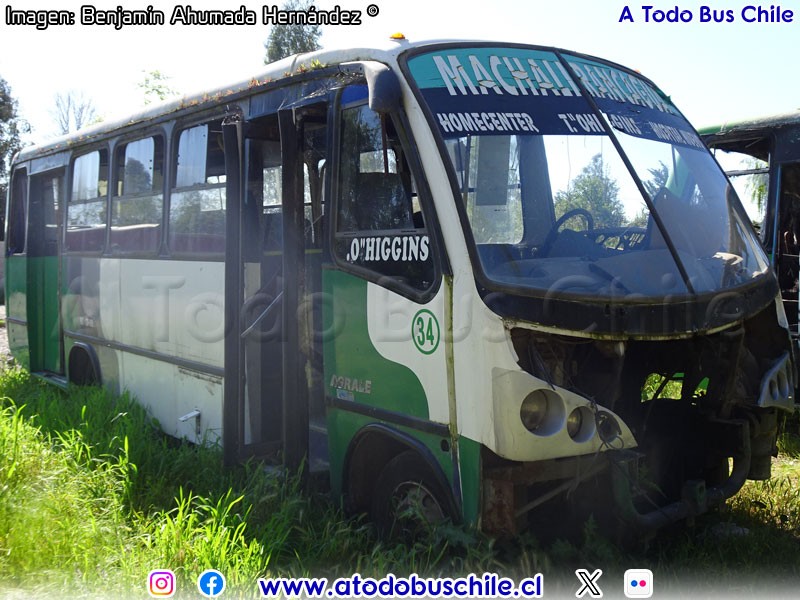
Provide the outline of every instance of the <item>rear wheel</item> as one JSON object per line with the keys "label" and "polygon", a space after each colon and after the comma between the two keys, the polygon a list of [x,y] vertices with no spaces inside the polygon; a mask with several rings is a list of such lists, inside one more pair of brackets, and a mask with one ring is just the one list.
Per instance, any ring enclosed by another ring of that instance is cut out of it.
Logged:
{"label": "rear wheel", "polygon": [[429,530],[431,526],[451,516],[447,508],[447,492],[428,466],[412,451],[406,451],[392,459],[381,472],[376,483],[371,505],[371,517],[379,533],[384,536],[413,538]]}

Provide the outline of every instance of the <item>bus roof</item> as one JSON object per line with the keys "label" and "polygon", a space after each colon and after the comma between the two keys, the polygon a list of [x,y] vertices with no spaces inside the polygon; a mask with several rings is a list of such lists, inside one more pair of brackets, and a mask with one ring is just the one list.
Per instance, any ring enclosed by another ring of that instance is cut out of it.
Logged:
{"label": "bus roof", "polygon": [[757,133],[763,131],[767,131],[790,125],[800,124],[800,109],[794,111],[780,114],[728,122],[705,127],[698,129],[698,133],[702,136],[731,135],[742,133]]}
{"label": "bus roof", "polygon": [[186,109],[194,108],[207,103],[209,108],[230,99],[230,97],[250,89],[281,79],[287,79],[292,75],[302,72],[306,69],[314,69],[317,61],[325,66],[360,60],[376,60],[382,62],[392,62],[392,58],[412,45],[393,43],[394,48],[354,48],[335,50],[321,50],[309,53],[293,55],[270,64],[262,71],[248,80],[237,81],[225,86],[207,88],[148,106],[133,114],[106,122],[101,122],[53,139],[43,144],[24,148],[16,156],[12,162],[20,162],[51,153],[65,150],[74,144],[83,142],[112,133],[120,129],[154,120],[159,117]]}
{"label": "bus roof", "polygon": [[[284,79],[288,82],[292,76],[325,67],[360,61],[376,61],[391,65],[397,64],[397,56],[413,48],[450,44],[464,45],[533,46],[546,51],[561,52],[601,61],[624,70],[630,69],[614,62],[577,52],[554,47],[499,41],[460,39],[442,39],[413,42],[404,39],[386,39],[383,46],[355,48],[323,49],[308,53],[294,55],[266,65],[264,70],[251,78],[220,87],[212,87],[144,107],[138,112],[105,122],[101,122],[53,139],[43,144],[23,148],[12,160],[13,164],[68,150],[76,144],[88,143],[98,138],[117,133],[126,128],[148,123],[170,114],[194,110],[201,106],[211,108],[232,100],[237,100],[249,90]],[[637,76],[647,79],[637,72]]]}

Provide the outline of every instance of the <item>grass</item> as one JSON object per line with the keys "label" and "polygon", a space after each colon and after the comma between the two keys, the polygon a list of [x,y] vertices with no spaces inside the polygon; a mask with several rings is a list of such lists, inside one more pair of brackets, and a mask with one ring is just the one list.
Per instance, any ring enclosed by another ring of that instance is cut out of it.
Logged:
{"label": "grass", "polygon": [[223,469],[221,451],[181,443],[161,435],[147,414],[128,397],[113,398],[100,389],[71,388],[66,392],[39,382],[20,369],[0,371],[0,544],[0,596],[28,595],[91,596],[99,589],[104,597],[128,595],[147,598],[144,583],[150,569],[168,568],[177,572],[179,592],[194,596],[196,576],[209,567],[222,570],[229,582],[225,597],[254,597],[257,577],[302,576],[337,578],[357,572],[364,576],[405,575],[415,572],[428,576],[497,572],[517,579],[544,571],[548,593],[562,588],[574,596],[574,569],[603,567],[607,579],[620,576],[626,568],[649,567],[667,587],[703,573],[706,586],[717,577],[741,576],[752,581],[768,576],[800,582],[800,435],[788,433],[779,440],[782,453],[770,482],[750,482],[723,510],[703,517],[692,526],[675,527],[632,550],[623,550],[600,535],[593,522],[586,523],[582,541],[541,544],[532,533],[501,543],[466,529],[445,524],[410,544],[388,543],[377,539],[363,516],[347,516],[330,497],[302,490],[297,478],[269,474],[256,463]]}
{"label": "grass", "polygon": [[301,492],[297,479],[269,475],[254,462],[232,469],[223,468],[220,450],[183,444],[161,435],[142,409],[126,396],[114,399],[100,389],[72,388],[66,392],[35,380],[21,370],[8,370],[0,374],[0,391],[4,397],[0,414],[0,589],[22,588],[45,593],[60,588],[67,579],[77,595],[111,583],[107,592],[145,591],[142,583],[151,569],[168,568],[176,571],[180,588],[192,589],[197,576],[208,567],[224,570],[230,587],[252,594],[258,576],[335,576],[357,572],[375,575],[416,571],[435,572],[481,564],[463,545],[457,553],[439,531],[440,543],[421,542],[411,545],[387,545],[376,539],[364,518],[347,517],[327,497]]}

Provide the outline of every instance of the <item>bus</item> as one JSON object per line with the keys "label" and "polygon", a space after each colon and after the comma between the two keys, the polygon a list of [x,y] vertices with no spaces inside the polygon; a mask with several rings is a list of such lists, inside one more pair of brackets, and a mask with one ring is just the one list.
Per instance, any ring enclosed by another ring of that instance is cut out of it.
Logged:
{"label": "bus", "polygon": [[499,535],[562,529],[590,514],[630,531],[651,530],[698,514],[736,494],[747,479],[767,479],[775,450],[778,414],[794,411],[795,364],[778,281],[737,196],[701,139],[665,94],[638,72],[605,60],[553,47],[469,41],[411,42],[397,34],[381,48],[330,49],[283,59],[250,80],[188,96],[22,151],[13,159],[6,236],[8,330],[12,354],[31,372],[58,385],[95,383],[137,397],[166,433],[199,444],[221,444],[226,463],[257,459],[329,478],[331,493],[353,511],[366,512],[384,530],[412,506],[424,520],[453,519]]}
{"label": "bus", "polygon": [[798,327],[799,304],[798,277],[800,270],[800,149],[796,146],[800,137],[800,111],[727,123],[703,128],[700,133],[726,172],[741,198],[749,204],[750,218],[759,229],[761,242],[777,275],[785,311],[790,325],[790,332],[796,349],[800,334]]}

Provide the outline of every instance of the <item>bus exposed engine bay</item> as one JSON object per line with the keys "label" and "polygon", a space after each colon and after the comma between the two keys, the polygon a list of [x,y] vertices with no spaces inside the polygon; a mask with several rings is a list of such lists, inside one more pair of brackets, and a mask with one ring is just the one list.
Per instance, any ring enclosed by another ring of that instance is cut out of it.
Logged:
{"label": "bus exposed engine bay", "polygon": [[[568,491],[610,469],[615,488],[604,492],[623,495],[615,500],[627,509],[617,516],[646,529],[666,524],[672,517],[683,518],[704,512],[707,507],[735,494],[747,480],[766,480],[771,476],[771,457],[777,455],[778,414],[792,409],[796,374],[790,358],[790,347],[786,331],[776,323],[774,304],[739,324],[718,332],[671,340],[601,340],[549,334],[518,326],[511,328],[510,335],[522,369],[553,386],[574,392],[621,416],[636,438],[637,448],[625,448],[614,426],[603,423],[603,411],[590,416],[609,447],[608,462],[593,457],[554,460],[538,469],[489,455],[484,475],[490,480],[515,468],[530,475],[517,481],[516,506],[547,494],[544,490]],[[493,512],[498,503],[489,498],[483,518],[501,530],[514,527],[514,519]],[[575,508],[597,512],[598,502]],[[574,419],[587,419],[586,412],[577,414]],[[581,504],[580,494],[571,504]],[[490,489],[502,487],[497,481]],[[582,424],[573,424],[576,432]]]}

